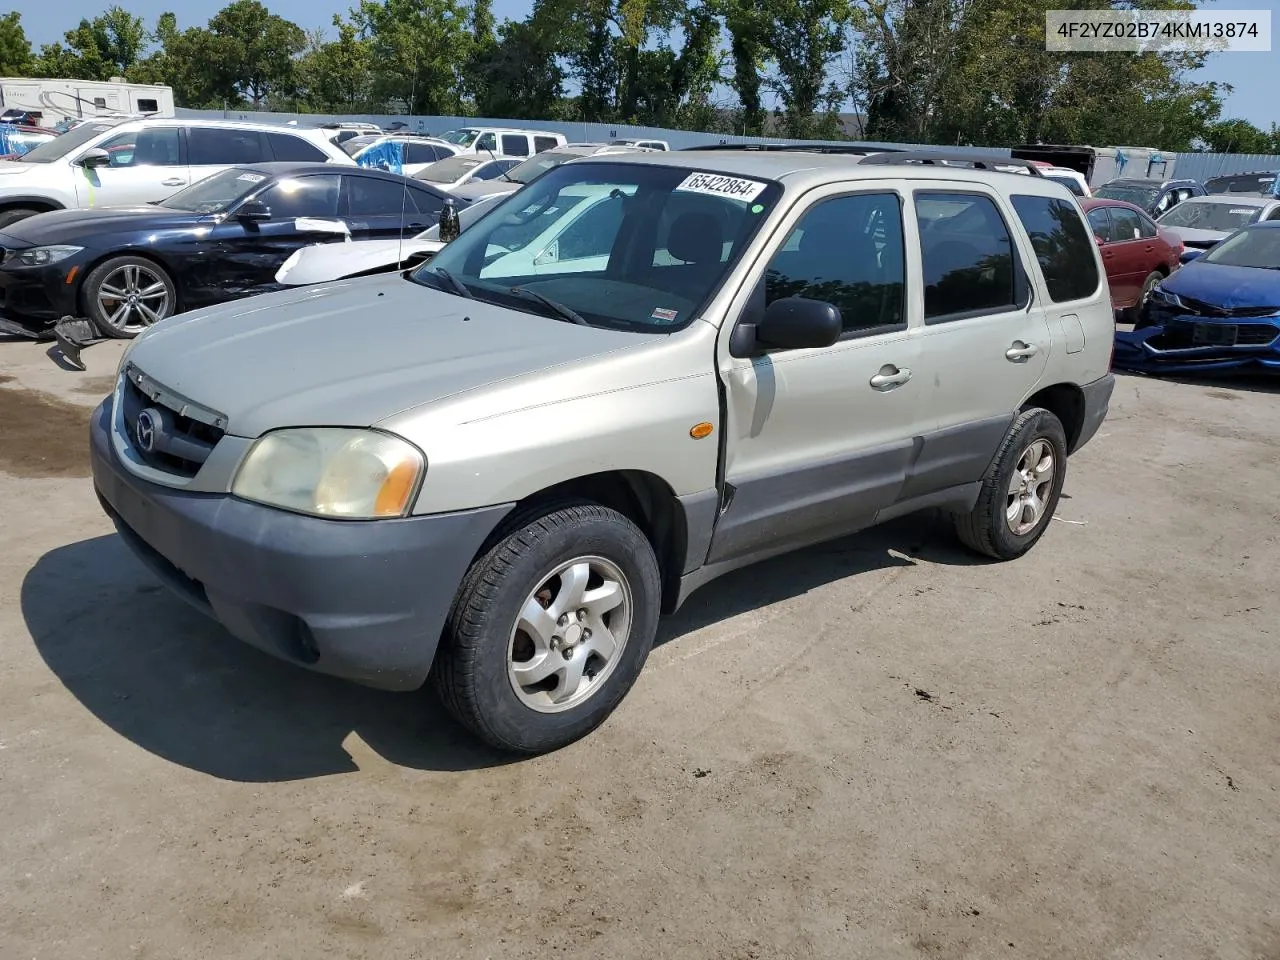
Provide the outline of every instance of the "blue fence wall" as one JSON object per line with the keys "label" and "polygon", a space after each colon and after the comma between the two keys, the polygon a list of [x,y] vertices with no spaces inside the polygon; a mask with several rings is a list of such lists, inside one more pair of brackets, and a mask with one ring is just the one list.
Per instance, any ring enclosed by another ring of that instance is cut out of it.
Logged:
{"label": "blue fence wall", "polygon": [[[782,138],[763,138],[614,124],[445,116],[335,115],[179,109],[175,112],[180,117],[222,118],[287,123],[292,121],[306,127],[335,120],[371,122],[383,128],[394,122],[406,122],[413,131],[437,134],[459,126],[501,126],[550,130],[562,133],[571,142],[596,142],[625,137],[667,140],[673,150],[718,143],[758,143],[774,141]],[[1172,172],[1174,176],[1202,180],[1219,175],[1254,171],[1280,169],[1280,155],[1187,153],[1177,153]],[[1010,156],[1009,148],[959,147],[885,142],[879,146],[906,149],[946,149],[953,152],[987,155]],[[803,141],[816,144],[834,141]]]}

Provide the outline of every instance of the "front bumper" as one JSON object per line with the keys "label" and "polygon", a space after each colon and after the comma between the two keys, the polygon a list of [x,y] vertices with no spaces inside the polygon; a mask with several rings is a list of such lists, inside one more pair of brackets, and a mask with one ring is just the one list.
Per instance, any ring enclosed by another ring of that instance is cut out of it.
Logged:
{"label": "front bumper", "polygon": [[244,501],[226,494],[193,493],[144,481],[125,469],[111,443],[109,398],[93,414],[90,431],[92,472],[99,499],[128,546],[174,593],[217,621],[241,641],[309,669],[383,689],[404,690],[420,687],[428,674],[454,593],[484,540],[511,509],[510,504],[455,513],[377,521],[337,521],[299,515]]}
{"label": "front bumper", "polygon": [[[86,257],[84,251],[74,256],[43,267],[15,267],[8,263],[0,268],[0,315],[16,321],[34,322],[38,325],[47,325],[67,315],[78,315],[79,271],[72,284],[66,283],[68,273]],[[0,234],[0,249],[19,251],[29,245]]]}
{"label": "front bumper", "polygon": [[1114,368],[1146,372],[1192,373],[1252,369],[1261,371],[1280,369],[1280,316],[1207,318],[1190,314],[1180,314],[1161,306],[1153,309],[1149,305],[1142,318],[1142,325],[1132,331],[1116,331],[1113,363]]}

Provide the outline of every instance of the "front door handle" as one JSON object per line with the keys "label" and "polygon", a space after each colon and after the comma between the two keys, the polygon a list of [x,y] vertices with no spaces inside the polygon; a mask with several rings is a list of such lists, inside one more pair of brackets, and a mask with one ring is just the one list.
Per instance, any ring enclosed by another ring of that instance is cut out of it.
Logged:
{"label": "front door handle", "polygon": [[1007,359],[1013,362],[1024,362],[1031,357],[1037,354],[1039,349],[1034,343],[1026,343],[1020,340],[1014,342],[1006,352],[1005,355]]}
{"label": "front door handle", "polygon": [[912,376],[911,370],[904,368],[900,369],[892,364],[887,364],[881,368],[878,373],[870,378],[869,382],[871,387],[877,390],[886,391],[893,389],[907,382]]}
{"label": "front door handle", "polygon": [[186,184],[185,180],[181,178],[170,178],[162,181],[162,185],[167,186],[182,186]]}

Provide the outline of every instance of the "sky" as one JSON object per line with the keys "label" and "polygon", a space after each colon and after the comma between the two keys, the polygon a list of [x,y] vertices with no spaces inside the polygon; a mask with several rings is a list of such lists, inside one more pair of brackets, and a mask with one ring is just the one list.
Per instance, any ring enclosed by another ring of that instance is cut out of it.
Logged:
{"label": "sky", "polygon": [[[1197,79],[1229,83],[1235,88],[1225,101],[1224,116],[1245,118],[1265,130],[1273,123],[1280,123],[1280,101],[1274,92],[1280,85],[1280,41],[1276,35],[1280,25],[1280,0],[1209,0],[1200,4],[1203,9],[1238,10],[1249,9],[1272,10],[1273,34],[1272,53],[1214,53]],[[23,26],[33,46],[61,40],[63,34],[83,17],[91,18],[102,12],[113,0],[61,0],[55,3],[17,0],[16,9],[21,13]],[[229,0],[114,0],[152,25],[164,10],[181,10],[179,27],[202,25]],[[330,28],[333,13],[346,13],[353,4],[350,0],[263,0],[270,10],[307,28]],[[499,22],[505,18],[519,19],[527,16],[532,6],[531,0],[494,0],[493,9]]]}

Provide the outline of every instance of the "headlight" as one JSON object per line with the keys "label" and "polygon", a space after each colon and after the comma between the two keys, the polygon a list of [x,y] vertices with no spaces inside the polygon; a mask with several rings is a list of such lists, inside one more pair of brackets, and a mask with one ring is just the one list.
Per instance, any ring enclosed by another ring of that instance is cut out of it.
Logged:
{"label": "headlight", "polygon": [[81,252],[83,248],[77,246],[61,245],[37,247],[15,252],[11,261],[17,265],[31,267],[44,266],[58,262]]}
{"label": "headlight", "polygon": [[234,478],[232,491],[237,497],[316,516],[367,519],[404,516],[420,483],[425,467],[424,457],[416,447],[397,437],[377,431],[341,428],[294,428],[267,433],[253,445]]}
{"label": "headlight", "polygon": [[1150,294],[1152,299],[1180,308],[1185,307],[1178,295],[1164,289],[1158,284],[1151,289]]}

